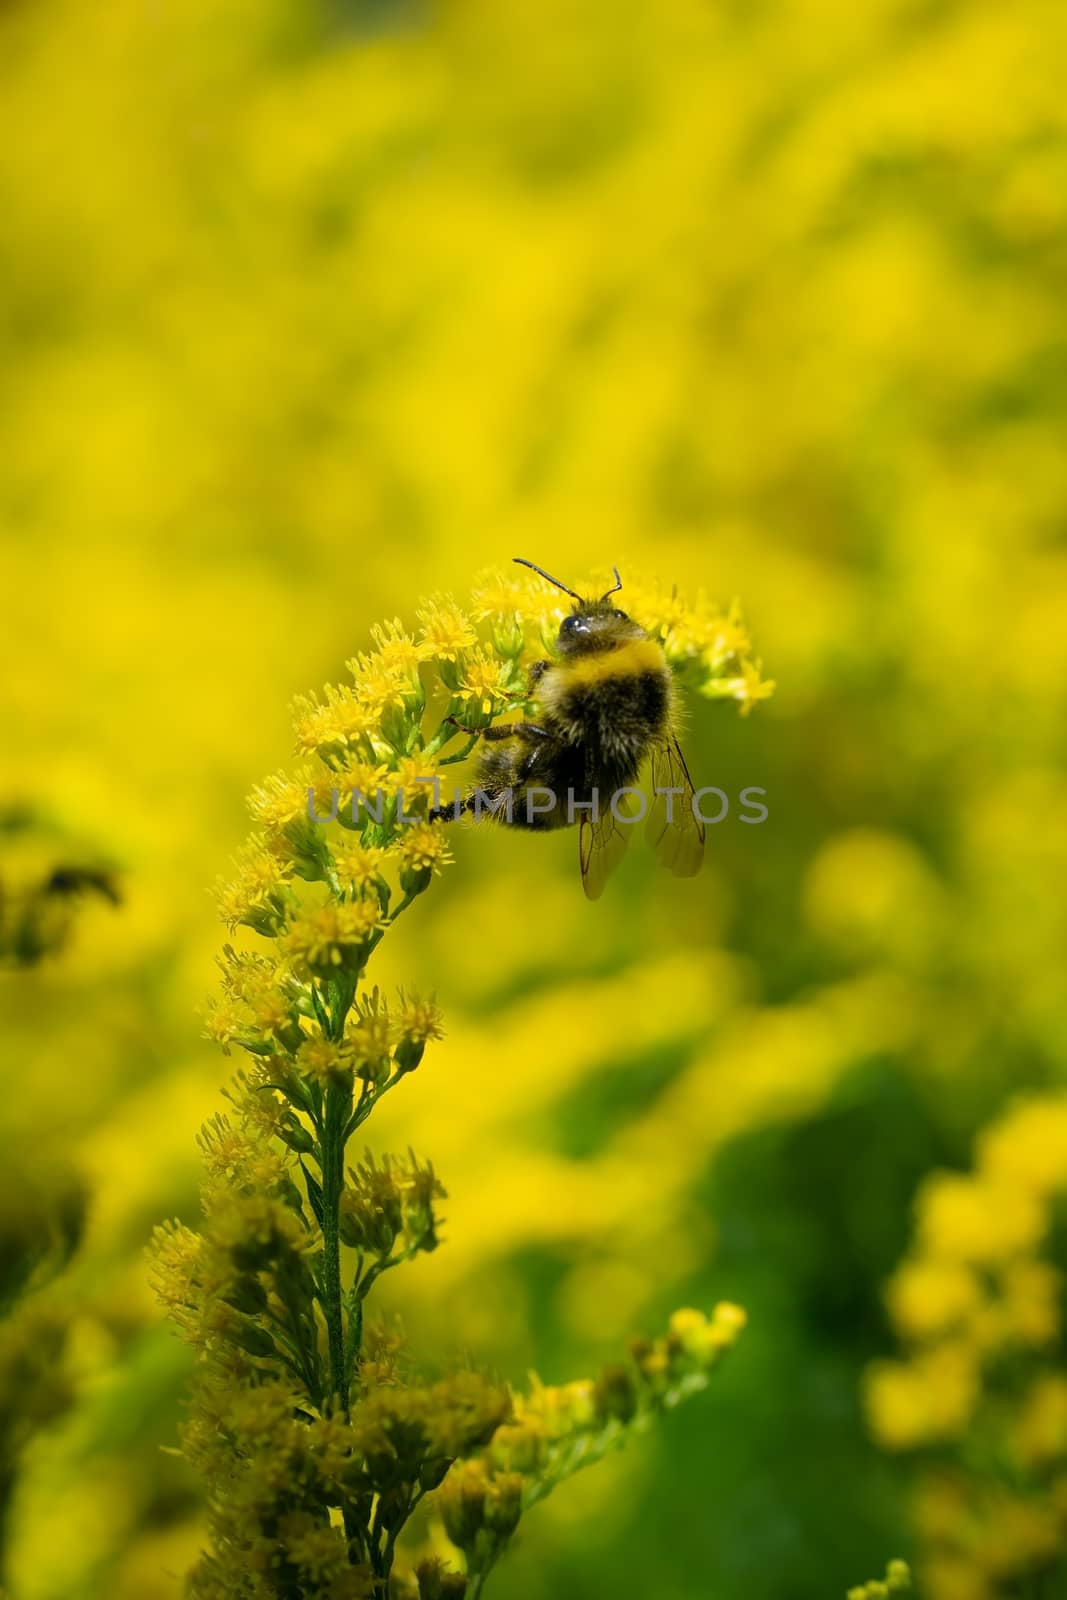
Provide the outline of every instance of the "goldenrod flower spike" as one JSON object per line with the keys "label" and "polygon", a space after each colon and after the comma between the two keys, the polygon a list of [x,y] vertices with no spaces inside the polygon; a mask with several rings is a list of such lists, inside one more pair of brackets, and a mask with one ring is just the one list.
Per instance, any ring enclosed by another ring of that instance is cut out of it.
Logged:
{"label": "goldenrod flower spike", "polygon": [[[380,940],[452,861],[446,829],[434,816],[441,773],[470,746],[456,725],[485,727],[525,698],[528,667],[558,630],[559,595],[539,578],[511,573],[488,580],[470,612],[439,596],[419,608],[417,634],[392,621],[372,631],[374,648],[349,662],[352,683],[300,698],[294,708],[297,768],[268,777],[250,796],[256,829],[216,897],[232,940],[220,953],[221,991],[209,1007],[205,1030],[227,1051],[240,1048],[247,1061],[228,1094],[229,1106],[203,1129],[203,1220],[199,1233],[175,1222],[155,1231],[154,1269],[159,1298],[201,1357],[182,1445],[209,1488],[210,1544],[189,1579],[189,1593],[204,1600],[267,1600],[283,1589],[311,1600],[477,1598],[525,1511],[568,1476],[647,1427],[657,1414],[700,1390],[745,1323],[738,1306],[677,1312],[663,1337],[635,1342],[628,1357],[585,1381],[517,1393],[479,1374],[460,1370],[433,1384],[410,1379],[399,1365],[395,1338],[365,1320],[368,1297],[383,1274],[439,1247],[443,1187],[431,1164],[415,1155],[349,1157],[350,1145],[382,1098],[419,1068],[444,1027],[436,1001],[405,990],[392,999],[367,979]],[[674,665],[700,690],[751,702],[730,686],[755,672],[739,617],[648,591],[636,598]],[[427,1494],[455,1552],[451,1564],[436,1556],[397,1566],[398,1545],[412,1512]]]}
{"label": "goldenrod flower spike", "polygon": [[901,1346],[895,1358],[872,1363],[865,1376],[865,1403],[874,1437],[889,1451],[922,1450],[927,1454],[918,1471],[917,1518],[923,1574],[948,1572],[961,1595],[1024,1593],[1061,1559],[1065,1544],[1063,1463],[1067,1457],[1067,1381],[1063,1375],[1062,1340],[1065,1279],[1058,1239],[1067,1187],[1067,1092],[1055,1087],[1011,1102],[978,1137],[972,1169],[928,1172],[916,1195],[914,1239],[886,1287],[886,1303]]}

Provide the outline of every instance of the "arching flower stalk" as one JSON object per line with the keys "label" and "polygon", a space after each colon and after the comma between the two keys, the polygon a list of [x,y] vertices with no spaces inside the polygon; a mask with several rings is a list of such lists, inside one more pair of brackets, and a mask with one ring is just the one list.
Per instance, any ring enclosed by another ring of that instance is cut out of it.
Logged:
{"label": "arching flower stalk", "polygon": [[[297,767],[267,779],[250,796],[256,829],[217,898],[234,941],[223,947],[221,991],[207,1014],[209,1036],[246,1056],[222,1113],[200,1135],[205,1171],[200,1231],[175,1223],[157,1229],[153,1247],[157,1292],[199,1355],[183,1449],[208,1485],[211,1543],[189,1578],[189,1593],[203,1600],[354,1600],[477,1596],[525,1511],[569,1475],[639,1431],[659,1412],[700,1389],[745,1320],[737,1307],[676,1313],[665,1337],[636,1345],[629,1360],[586,1382],[520,1394],[469,1370],[430,1383],[411,1377],[394,1337],[367,1321],[367,1300],[384,1274],[436,1248],[442,1185],[428,1160],[362,1154],[363,1127],[381,1100],[416,1070],[443,1027],[435,1001],[410,992],[388,998],[367,976],[378,943],[452,859],[445,825],[431,819],[437,780],[472,749],[471,728],[482,728],[525,702],[527,664],[551,648],[562,612],[557,592],[526,573],[487,580],[469,611],[439,597],[420,607],[416,635],[395,622],[373,630],[373,649],[349,662],[351,682],[299,700],[295,709]],[[766,694],[738,616],[647,590],[628,602],[692,688],[748,708]],[[398,1540],[427,1496],[455,1555],[398,1562]]]}

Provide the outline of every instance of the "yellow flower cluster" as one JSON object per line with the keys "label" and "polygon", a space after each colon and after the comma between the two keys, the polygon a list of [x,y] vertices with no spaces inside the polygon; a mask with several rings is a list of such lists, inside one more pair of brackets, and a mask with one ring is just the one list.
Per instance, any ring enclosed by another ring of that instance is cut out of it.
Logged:
{"label": "yellow flower cluster", "polygon": [[1067,1094],[1033,1097],[1010,1109],[981,1135],[971,1173],[932,1173],[918,1194],[915,1245],[887,1285],[886,1300],[893,1323],[907,1350],[903,1358],[874,1364],[866,1378],[866,1402],[874,1435],[888,1449],[934,1448],[938,1464],[926,1469],[919,1483],[918,1516],[924,1551],[919,1578],[933,1600],[1001,1600],[1032,1574],[1067,1554],[1067,1380],[1054,1362],[1062,1328],[1063,1275],[1043,1254],[1067,1188]]}
{"label": "yellow flower cluster", "polygon": [[[710,698],[727,698],[737,701],[743,714],[773,693],[776,684],[763,678],[736,600],[724,611],[701,590],[691,601],[655,583],[626,575],[624,609],[659,642],[679,680]],[[491,623],[493,647],[503,662],[534,658],[553,648],[558,627],[569,606],[568,599],[536,575],[491,574],[474,593],[473,615]],[[487,699],[507,693],[514,680],[492,674],[483,689]],[[482,686],[479,677],[469,677],[463,688],[475,699]],[[601,592],[612,580],[605,572],[589,592]]]}
{"label": "yellow flower cluster", "polygon": [[847,1600],[887,1600],[894,1594],[906,1591],[911,1588],[911,1574],[908,1565],[900,1560],[893,1560],[888,1563],[884,1579],[871,1581],[855,1586],[848,1591]]}
{"label": "yellow flower cluster", "polygon": [[[353,683],[297,699],[293,710],[298,768],[266,778],[249,797],[257,829],[236,860],[234,875],[216,891],[220,912],[231,933],[245,927],[274,943],[273,965],[260,966],[255,1004],[227,969],[226,995],[209,1016],[208,1032],[224,1044],[250,1044],[256,1026],[275,1030],[300,1007],[294,993],[270,1016],[270,993],[339,973],[356,980],[387,927],[452,859],[444,823],[430,818],[448,766],[466,753],[454,721],[480,728],[527,697],[526,667],[552,649],[565,603],[547,582],[526,570],[487,576],[468,613],[448,597],[433,597],[419,606],[417,637],[395,620],[373,630],[374,648],[348,661]],[[679,678],[706,695],[735,699],[744,713],[774,688],[760,677],[736,603],[723,613],[700,594],[692,604],[653,585],[628,584],[627,605],[664,649]],[[323,1053],[314,1051],[301,1059],[321,1078]],[[315,1040],[306,1020],[292,1025]]]}
{"label": "yellow flower cluster", "polygon": [[743,1310],[723,1301],[708,1315],[690,1308],[674,1313],[664,1337],[632,1342],[630,1363],[606,1367],[596,1379],[580,1380],[561,1386],[546,1386],[535,1380],[528,1393],[512,1395],[513,1416],[496,1429],[484,1453],[453,1468],[433,1500],[447,1539],[462,1553],[464,1568],[479,1593],[524,1512],[576,1472],[596,1462],[647,1426],[658,1413],[705,1387],[712,1370],[737,1339],[746,1322]]}
{"label": "yellow flower cluster", "polygon": [[[220,912],[233,937],[256,941],[255,947],[223,946],[221,991],[208,1012],[207,1033],[226,1050],[237,1045],[249,1060],[230,1093],[231,1113],[214,1117],[202,1131],[204,1223],[199,1233],[177,1222],[156,1230],[155,1283],[163,1305],[201,1356],[184,1446],[209,1485],[212,1542],[191,1576],[190,1592],[204,1600],[268,1600],[276,1575],[307,1600],[349,1600],[409,1592],[424,1600],[478,1593],[525,1510],[567,1476],[647,1424],[657,1412],[700,1390],[745,1321],[737,1306],[676,1313],[664,1338],[634,1345],[630,1366],[609,1368],[595,1381],[516,1396],[474,1373],[457,1373],[433,1386],[410,1381],[384,1340],[364,1328],[365,1303],[382,1274],[438,1247],[442,1186],[429,1162],[368,1154],[352,1168],[345,1150],[382,1098],[417,1067],[444,1029],[435,1001],[402,989],[393,1005],[365,976],[380,940],[451,859],[444,825],[432,815],[440,773],[471,748],[455,724],[460,714],[482,725],[525,696],[524,659],[544,649],[557,624],[555,599],[522,582],[509,612],[467,614],[447,598],[421,606],[417,639],[395,622],[374,631],[374,649],[349,662],[354,684],[300,700],[295,707],[297,771],[268,778],[251,796],[256,830],[218,894]],[[670,614],[651,618],[673,661],[705,686],[746,670],[747,646],[738,622],[672,600]],[[443,1484],[440,1505],[466,1573],[430,1558],[392,1585],[398,1538],[422,1497]]]}

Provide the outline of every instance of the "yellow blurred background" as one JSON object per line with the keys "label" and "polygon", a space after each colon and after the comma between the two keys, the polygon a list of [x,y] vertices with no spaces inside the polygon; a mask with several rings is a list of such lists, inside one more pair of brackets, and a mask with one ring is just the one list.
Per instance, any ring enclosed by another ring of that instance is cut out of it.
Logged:
{"label": "yellow blurred background", "polygon": [[87,903],[65,952],[0,977],[8,1209],[20,1204],[17,1170],[81,1175],[90,1196],[87,1232],[68,1271],[70,1403],[27,1448],[6,1533],[11,1600],[170,1600],[198,1546],[203,1508],[173,1445],[188,1361],[151,1304],[141,1249],[158,1217],[196,1215],[196,1135],[227,1075],[197,1020],[222,937],[207,890],[247,832],[246,790],[290,759],[292,695],[337,676],[379,618],[412,619],[419,594],[445,588],[463,600],[485,567],[522,554],[577,586],[608,564],[742,604],[777,694],[750,719],[705,701],[689,707],[686,746],[698,783],[767,788],[768,822],[712,829],[704,876],[676,884],[634,851],[601,903],[583,901],[572,840],[463,831],[456,867],[386,944],[384,979],[437,989],[449,1036],[376,1124],[374,1138],[432,1156],[449,1189],[447,1245],[394,1292],[427,1362],[467,1353],[511,1378],[583,1371],[679,1302],[743,1301],[751,1330],[706,1401],[536,1514],[499,1582],[515,1600],[649,1594],[660,1600],[816,1600],[918,1548],[907,1460],[881,1452],[861,1408],[863,1370],[895,1347],[882,1287],[910,1240],[913,1194],[933,1167],[967,1168],[976,1131],[1020,1094],[1066,1078],[1067,311],[1066,11],[1046,0],[666,0],[428,3],[417,0],[9,0],[0,10],[0,612],[3,638],[0,881],[74,853],[118,868],[124,904]]}

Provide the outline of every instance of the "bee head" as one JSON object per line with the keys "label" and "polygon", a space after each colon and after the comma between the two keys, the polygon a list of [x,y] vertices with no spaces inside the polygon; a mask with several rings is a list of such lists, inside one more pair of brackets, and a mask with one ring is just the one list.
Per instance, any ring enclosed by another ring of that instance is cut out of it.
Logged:
{"label": "bee head", "polygon": [[563,621],[560,628],[557,643],[561,654],[568,655],[591,653],[612,649],[621,643],[646,637],[645,631],[624,612],[603,600],[581,601]]}
{"label": "bee head", "polygon": [[572,598],[576,603],[570,615],[563,620],[556,642],[561,655],[575,655],[609,650],[627,641],[647,637],[645,631],[624,612],[610,604],[610,598],[622,588],[622,581],[617,568],[613,568],[615,585],[598,599],[584,599],[534,564],[521,558],[514,558],[517,563],[529,567]]}

